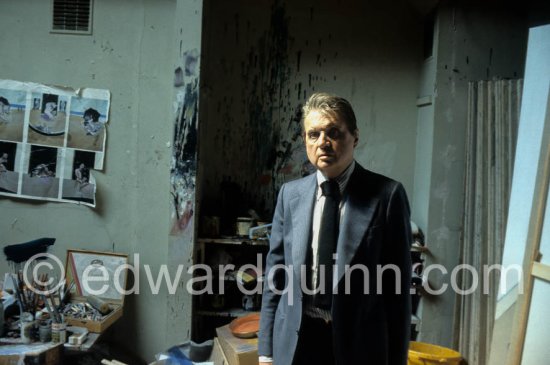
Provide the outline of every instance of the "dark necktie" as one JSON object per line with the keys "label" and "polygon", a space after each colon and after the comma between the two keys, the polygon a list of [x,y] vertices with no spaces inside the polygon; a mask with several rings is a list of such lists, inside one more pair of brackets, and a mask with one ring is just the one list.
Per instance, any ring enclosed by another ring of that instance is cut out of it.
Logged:
{"label": "dark necktie", "polygon": [[[324,294],[320,293],[316,294],[314,300],[314,305],[319,308],[330,309],[332,302],[332,290],[333,284],[332,280],[333,272],[333,255],[336,251],[338,232],[339,213],[340,193],[338,183],[333,180],[328,180],[321,184],[322,193],[325,197],[325,202],[321,219],[321,225],[319,230],[318,253],[317,280],[316,287],[319,287],[321,275],[324,277],[324,286],[320,288],[324,290]],[[324,274],[322,268],[324,268]]]}

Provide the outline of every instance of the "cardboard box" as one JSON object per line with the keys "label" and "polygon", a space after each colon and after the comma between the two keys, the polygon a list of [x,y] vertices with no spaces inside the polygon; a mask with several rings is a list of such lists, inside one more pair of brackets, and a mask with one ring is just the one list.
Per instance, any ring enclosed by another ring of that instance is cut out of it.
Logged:
{"label": "cardboard box", "polygon": [[216,328],[217,338],[229,365],[258,365],[258,355],[257,351],[258,345],[258,338],[244,339],[233,336],[228,325]]}
{"label": "cardboard box", "polygon": [[72,282],[76,283],[71,291],[71,303],[78,303],[87,302],[87,296],[94,295],[108,303],[111,308],[111,312],[98,320],[75,318],[67,316],[65,318],[68,325],[83,327],[87,328],[90,332],[99,333],[103,332],[119,319],[123,315],[124,299],[124,295],[120,289],[126,290],[127,273],[126,266],[128,262],[127,254],[79,250],[67,250],[66,273],[66,280],[69,286]]}
{"label": "cardboard box", "polygon": [[222,349],[218,338],[214,338],[214,343],[211,356],[210,357],[209,361],[213,362],[214,365],[229,365],[229,363]]}

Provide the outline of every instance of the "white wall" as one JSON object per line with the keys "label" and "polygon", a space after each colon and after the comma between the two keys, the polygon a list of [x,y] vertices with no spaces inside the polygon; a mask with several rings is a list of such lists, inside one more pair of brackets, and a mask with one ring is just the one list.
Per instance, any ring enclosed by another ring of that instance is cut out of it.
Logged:
{"label": "white wall", "polygon": [[[132,259],[134,253],[140,254],[141,294],[127,297],[124,316],[114,327],[113,339],[135,350],[144,360],[151,361],[154,354],[185,338],[167,332],[167,322],[182,321],[182,328],[186,322],[168,308],[165,289],[153,296],[148,288],[142,265],[149,264],[154,274],[169,258],[169,169],[173,123],[173,69],[178,46],[174,40],[176,0],[140,0],[94,0],[93,36],[49,34],[51,1],[21,0],[2,1],[0,19],[1,40],[0,78],[60,85],[109,89],[112,95],[104,171],[93,173],[98,182],[97,209],[70,204],[42,203],[0,197],[0,229],[3,245],[21,242],[44,236],[56,237],[57,241],[50,251],[64,260],[66,249],[75,248],[128,253]],[[0,259],[0,272],[9,270],[5,261]],[[200,26],[196,34],[200,37]],[[190,12],[189,17],[198,15]]]}

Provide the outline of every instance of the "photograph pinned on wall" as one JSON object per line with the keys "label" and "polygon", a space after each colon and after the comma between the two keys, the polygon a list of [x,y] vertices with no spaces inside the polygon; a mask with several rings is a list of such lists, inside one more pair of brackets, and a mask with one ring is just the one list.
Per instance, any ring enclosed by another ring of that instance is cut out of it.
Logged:
{"label": "photograph pinned on wall", "polygon": [[32,107],[29,118],[29,126],[27,142],[29,143],[46,145],[48,146],[63,147],[67,121],[66,105],[67,107],[68,97],[64,95],[51,94],[47,93],[32,93]]}
{"label": "photograph pinned on wall", "polygon": [[83,97],[73,97],[71,100],[71,108],[69,122],[69,135],[67,143],[67,147],[84,150],[103,152],[106,133],[105,125],[108,120],[108,115],[109,103],[108,99],[102,99]]}
{"label": "photograph pinned on wall", "polygon": [[18,155],[18,144],[11,142],[0,142],[0,193],[16,194],[18,189],[19,174],[18,169],[19,164]]}
{"label": "photograph pinned on wall", "polygon": [[[105,155],[106,125],[109,119],[110,99],[110,91],[103,89],[81,88],[74,89],[70,87],[45,85],[39,83],[0,79],[0,167],[4,172],[0,177],[0,195],[40,200],[67,202],[95,207],[95,193],[97,186],[90,172],[91,169],[102,170]],[[2,140],[13,144],[2,144]]]}
{"label": "photograph pinned on wall", "polygon": [[[63,200],[71,200],[85,203],[89,205],[95,206],[95,188],[96,190],[95,180],[89,171],[95,168],[96,153],[85,151],[74,150],[74,154],[72,158],[72,163],[69,169],[66,167],[65,179],[63,180],[62,197]],[[71,171],[72,176],[68,180],[69,174],[67,170]],[[66,157],[68,161],[70,158],[70,153]]]}
{"label": "photograph pinned on wall", "polygon": [[21,142],[23,137],[23,131],[25,111],[26,101],[26,93],[25,91],[0,88],[0,140],[12,141],[17,142]]}
{"label": "photograph pinned on wall", "polygon": [[59,192],[59,179],[56,175],[57,171],[58,157],[58,149],[50,147],[30,145],[30,153],[28,161],[28,173],[23,175],[22,194],[25,195],[46,198],[58,198]]}

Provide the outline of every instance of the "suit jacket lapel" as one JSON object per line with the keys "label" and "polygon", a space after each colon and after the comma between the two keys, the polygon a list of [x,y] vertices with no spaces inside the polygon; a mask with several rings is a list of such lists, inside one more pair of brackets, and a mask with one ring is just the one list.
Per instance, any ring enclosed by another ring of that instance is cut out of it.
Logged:
{"label": "suit jacket lapel", "polygon": [[346,265],[350,265],[353,258],[367,230],[370,226],[378,205],[379,199],[368,194],[366,185],[369,181],[365,178],[366,172],[361,166],[357,165],[352,175],[348,184],[346,205],[342,223],[340,226],[340,231],[337,246],[336,270],[337,280],[334,282],[335,286],[341,279],[344,274]]}
{"label": "suit jacket lapel", "polygon": [[300,278],[300,267],[306,263],[306,259],[311,233],[313,210],[316,188],[316,174],[311,174],[301,185],[297,187],[295,194],[290,203],[292,219],[293,234],[292,249],[292,256],[295,274],[297,278]]}

